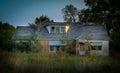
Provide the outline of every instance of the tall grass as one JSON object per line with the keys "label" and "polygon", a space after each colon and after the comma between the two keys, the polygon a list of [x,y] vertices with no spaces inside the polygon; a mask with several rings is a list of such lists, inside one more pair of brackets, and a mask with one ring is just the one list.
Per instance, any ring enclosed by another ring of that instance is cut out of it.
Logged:
{"label": "tall grass", "polygon": [[70,55],[58,56],[58,55],[54,53],[55,54],[47,53],[32,53],[26,54],[28,53],[12,52],[0,52],[0,73],[31,73],[118,73],[120,72],[119,67],[120,69],[120,65],[119,62],[115,63],[116,61],[110,57],[108,56],[95,56],[97,55],[89,56],[68,56]]}

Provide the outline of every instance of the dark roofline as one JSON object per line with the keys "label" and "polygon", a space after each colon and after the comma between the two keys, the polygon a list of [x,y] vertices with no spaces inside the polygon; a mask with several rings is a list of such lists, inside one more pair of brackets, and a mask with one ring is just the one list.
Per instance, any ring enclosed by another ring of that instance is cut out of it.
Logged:
{"label": "dark roofline", "polygon": [[30,26],[17,26],[17,28],[22,28],[20,27],[25,28],[30,28]]}

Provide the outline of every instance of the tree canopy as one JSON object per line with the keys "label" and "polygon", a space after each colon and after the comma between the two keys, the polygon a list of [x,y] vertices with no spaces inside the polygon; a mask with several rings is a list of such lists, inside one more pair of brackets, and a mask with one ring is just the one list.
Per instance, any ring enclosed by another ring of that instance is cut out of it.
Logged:
{"label": "tree canopy", "polygon": [[35,24],[39,24],[41,22],[53,22],[55,21],[51,20],[50,19],[48,16],[44,15],[40,16],[39,18],[37,17],[36,16],[35,23]]}
{"label": "tree canopy", "polygon": [[0,49],[3,49],[1,50],[6,49],[10,50],[12,47],[12,39],[11,41],[14,31],[15,31],[15,27],[7,23],[4,23],[0,22]]}
{"label": "tree canopy", "polygon": [[76,7],[74,7],[71,3],[70,5],[66,5],[65,8],[62,9],[62,11],[64,15],[63,17],[65,21],[70,22],[76,22],[76,19],[78,11]]}
{"label": "tree canopy", "polygon": [[80,12],[79,10],[79,21],[84,22],[90,22],[102,24],[106,25],[108,32],[112,31],[110,30],[118,31],[120,27],[120,25],[118,24],[120,20],[120,12],[119,3],[116,2],[111,0],[84,0],[87,7],[88,5],[88,8],[84,9],[83,8]]}
{"label": "tree canopy", "polygon": [[90,23],[93,22],[91,23],[101,24],[105,25],[109,34],[110,34],[111,40],[109,41],[113,44],[110,44],[115,46],[113,47],[120,47],[119,40],[120,42],[120,39],[117,37],[120,37],[120,23],[119,25],[120,21],[120,6],[119,8],[120,3],[120,2],[119,2],[112,0],[84,0],[85,4],[87,7],[86,9],[81,9],[83,10],[79,11],[79,21],[81,22],[88,23],[86,22]]}

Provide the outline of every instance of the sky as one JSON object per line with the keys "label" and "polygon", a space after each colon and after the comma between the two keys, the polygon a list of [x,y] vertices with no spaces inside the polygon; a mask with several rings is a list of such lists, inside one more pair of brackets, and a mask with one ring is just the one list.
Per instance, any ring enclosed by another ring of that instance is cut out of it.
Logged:
{"label": "sky", "polygon": [[55,21],[56,22],[64,22],[63,18],[63,14],[61,10],[63,8],[67,5],[71,4],[75,6],[76,8],[80,10],[81,9],[85,8],[84,0],[0,0],[0,22],[1,20],[4,24],[6,22],[12,25],[17,26],[28,25],[28,23],[34,23],[36,17],[40,17],[42,15],[47,15],[50,19]]}

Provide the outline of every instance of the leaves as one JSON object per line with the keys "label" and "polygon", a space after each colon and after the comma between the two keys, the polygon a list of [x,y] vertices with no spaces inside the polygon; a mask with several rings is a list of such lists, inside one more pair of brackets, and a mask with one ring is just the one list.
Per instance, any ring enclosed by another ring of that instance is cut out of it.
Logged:
{"label": "leaves", "polygon": [[24,37],[25,40],[21,40],[19,44],[18,42],[18,47],[17,48],[23,52],[37,52],[40,48],[41,45],[40,44],[38,41],[38,38],[36,37],[38,37],[36,33],[31,37],[25,36]]}
{"label": "leaves", "polygon": [[39,24],[41,22],[53,22],[55,21],[51,20],[50,19],[48,16],[44,15],[40,16],[38,19],[38,16],[35,20],[35,24]]}
{"label": "leaves", "polygon": [[[119,47],[119,45],[120,45],[118,41],[115,40],[120,40],[116,37],[120,37],[119,32],[120,34],[120,23],[119,25],[120,21],[120,6],[119,8],[120,3],[120,2],[119,2],[112,0],[84,0],[86,5],[88,8],[84,9],[83,8],[80,12],[79,10],[79,21],[87,23],[87,22],[89,23],[93,22],[92,23],[100,24],[104,24],[105,25],[107,30],[111,37],[111,42],[113,46],[116,45],[114,48]],[[116,44],[117,42],[117,46]]]}
{"label": "leaves", "polygon": [[71,3],[70,5],[66,5],[65,8],[64,7],[61,11],[63,12],[64,16],[63,17],[65,21],[70,22],[76,22],[75,19],[76,21],[75,17],[76,18],[78,11],[76,7],[74,7]]}
{"label": "leaves", "polygon": [[3,50],[7,50],[5,49],[10,50],[13,48],[13,44],[12,37],[15,30],[15,27],[7,23],[4,23],[0,22],[0,48]]}

